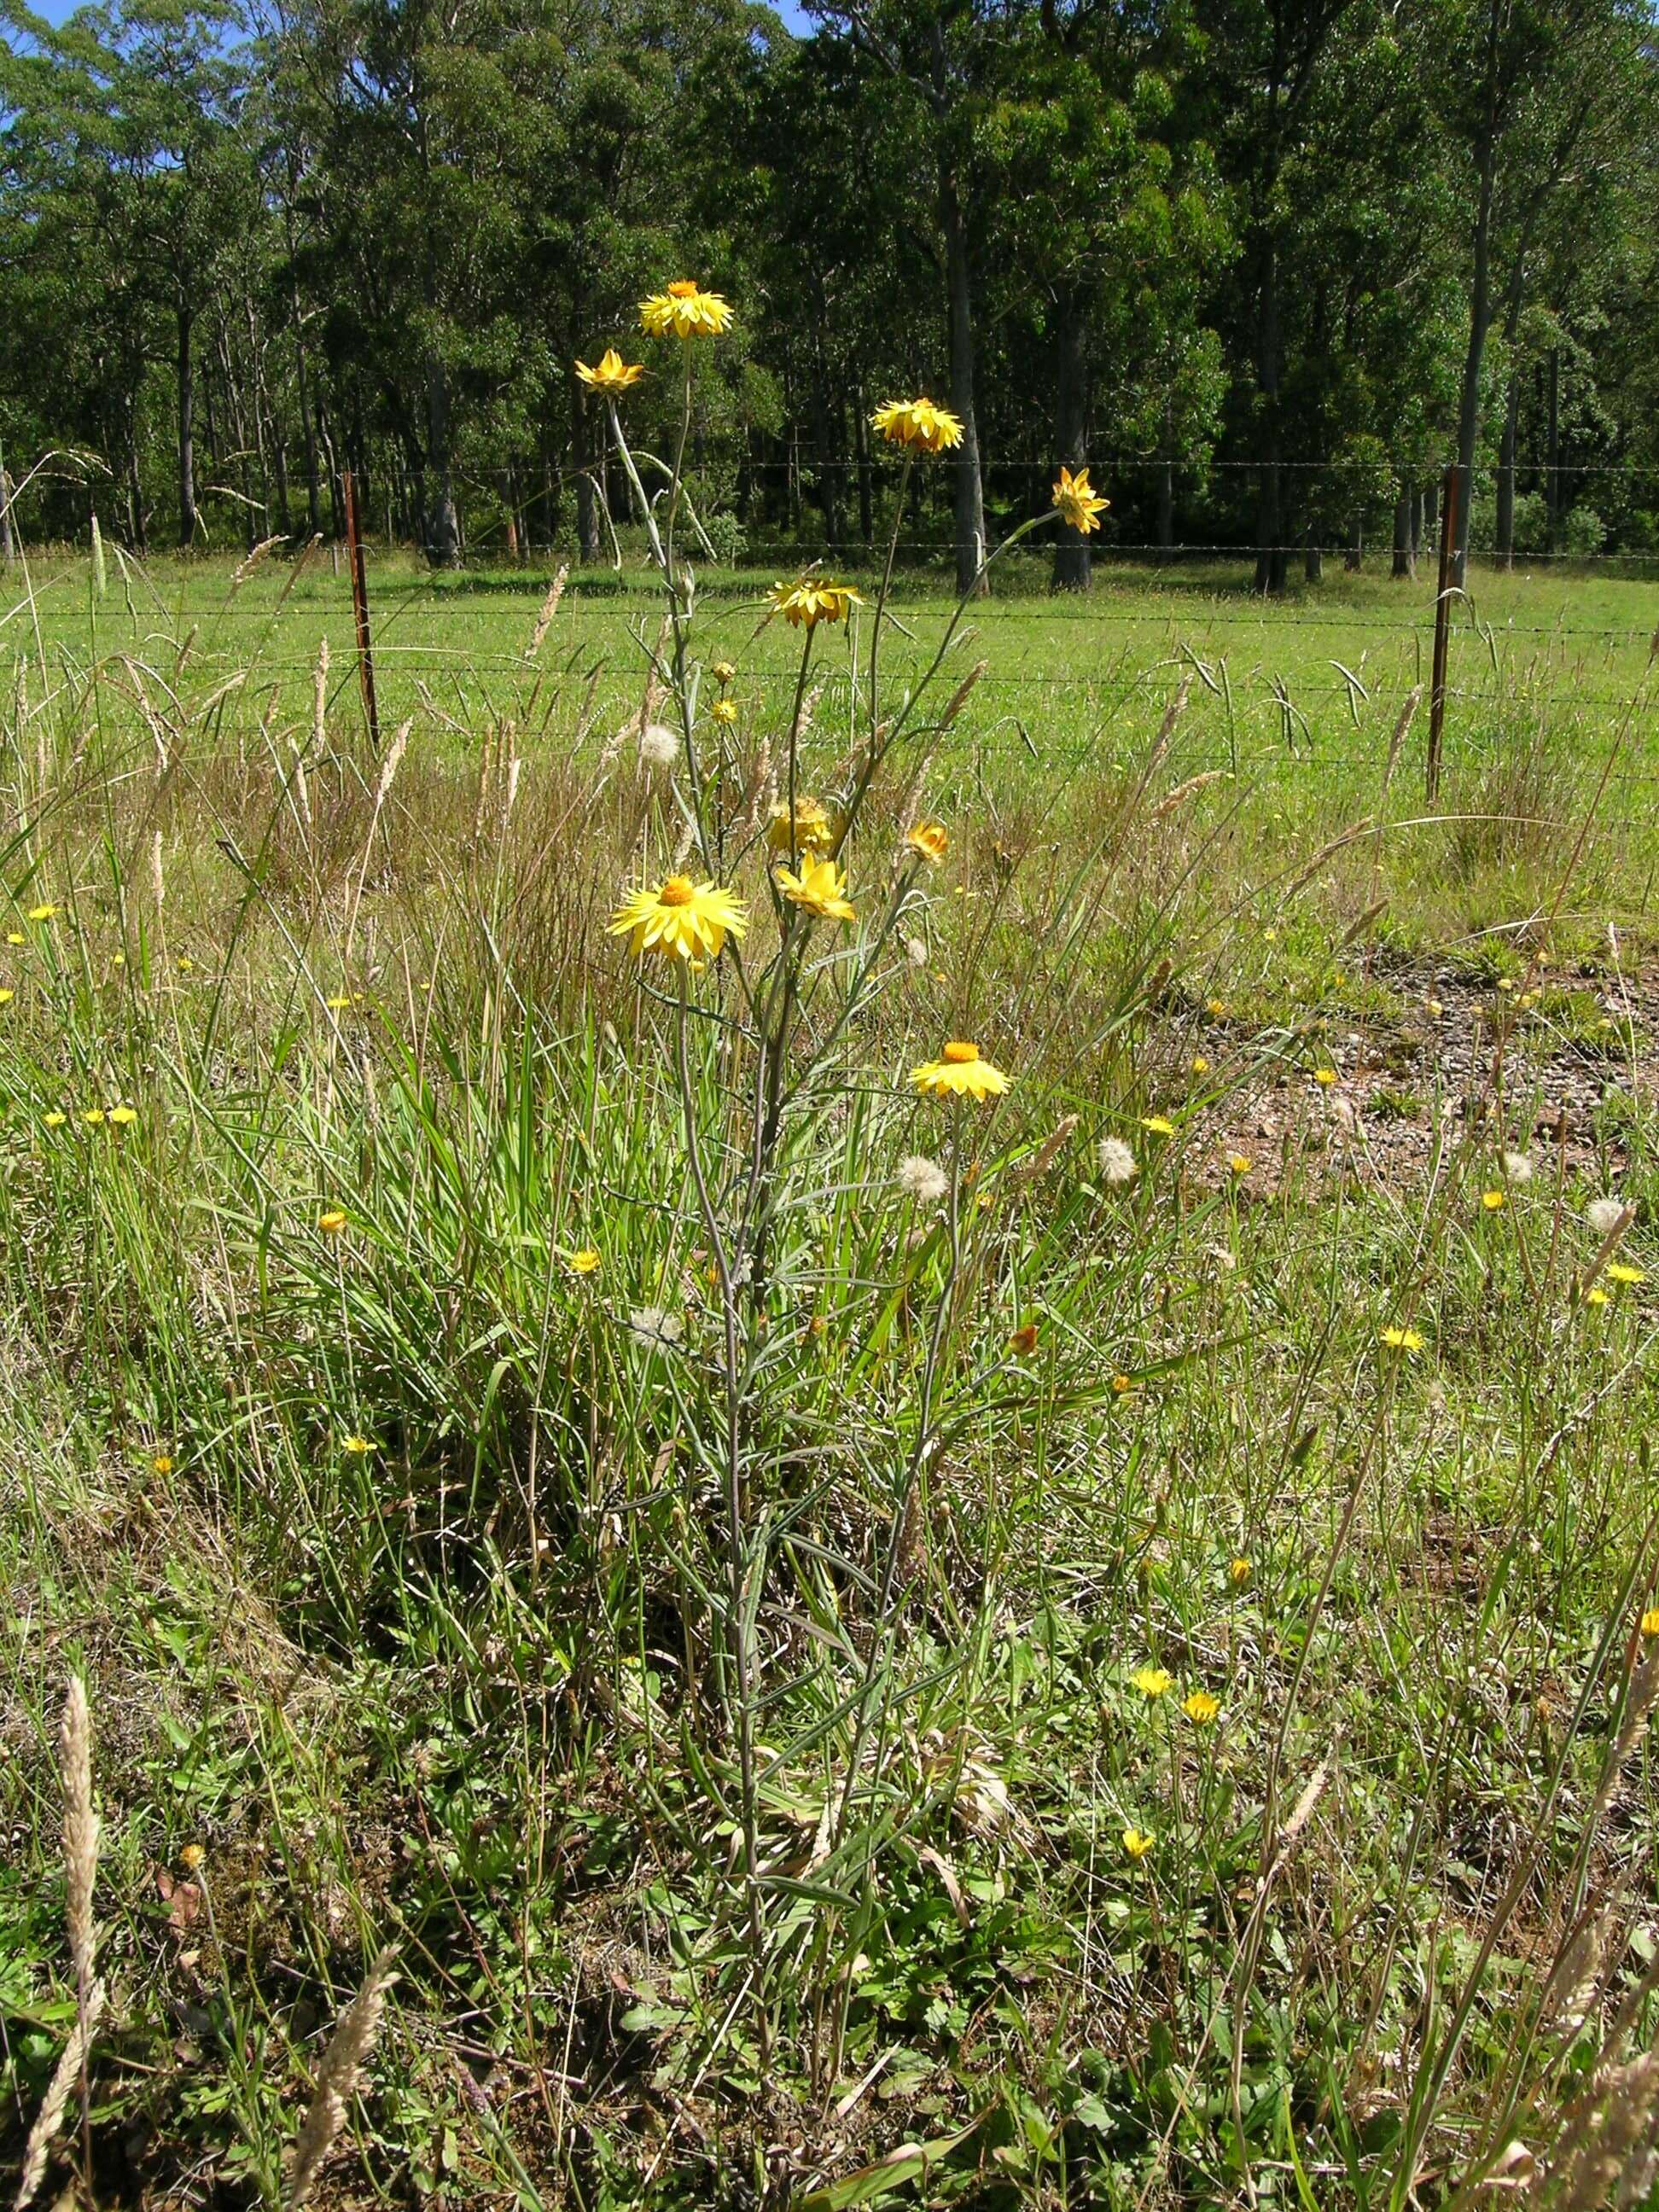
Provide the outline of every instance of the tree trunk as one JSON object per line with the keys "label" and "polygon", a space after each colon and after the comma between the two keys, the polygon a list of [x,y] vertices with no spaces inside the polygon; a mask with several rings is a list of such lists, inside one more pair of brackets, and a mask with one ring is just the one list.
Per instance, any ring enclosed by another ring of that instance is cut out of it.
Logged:
{"label": "tree trunk", "polygon": [[1256,341],[1256,373],[1260,397],[1259,482],[1255,589],[1263,594],[1281,592],[1285,583],[1286,561],[1282,508],[1279,407],[1279,336],[1276,241],[1267,234],[1261,244],[1262,267],[1258,298]]}
{"label": "tree trunk", "polygon": [[1425,533],[1424,495],[1420,487],[1413,487],[1410,496],[1411,514],[1410,532],[1411,571],[1413,578],[1424,544]]}
{"label": "tree trunk", "polygon": [[194,405],[191,311],[180,306],[177,316],[178,373],[178,447],[180,520],[179,543],[186,550],[193,544],[198,526],[194,465]]}
{"label": "tree trunk", "polygon": [[1394,510],[1392,575],[1395,580],[1415,579],[1415,562],[1413,539],[1413,501],[1411,493],[1402,486],[1396,499]]}
{"label": "tree trunk", "polygon": [[1323,553],[1322,545],[1318,543],[1314,525],[1310,523],[1306,529],[1304,544],[1304,580],[1310,585],[1322,584],[1323,576]]}
{"label": "tree trunk", "polygon": [[449,568],[459,564],[460,534],[455,501],[450,448],[447,377],[441,357],[429,352],[425,362],[428,465],[435,478],[436,490],[427,520],[425,550],[429,566]]}
{"label": "tree trunk", "polygon": [[[1086,326],[1075,295],[1069,287],[1063,289],[1059,301],[1056,422],[1059,462],[1074,473],[1086,464]],[[1062,522],[1055,540],[1052,578],[1054,590],[1088,591],[1091,585],[1091,560],[1087,533]]]}
{"label": "tree trunk", "polygon": [[1158,472],[1157,528],[1158,544],[1161,551],[1167,552],[1172,550],[1174,542],[1173,520],[1174,516],[1174,464],[1166,459]]}
{"label": "tree trunk", "polygon": [[297,330],[299,307],[297,290],[293,301],[296,322],[296,349],[298,370],[298,395],[306,468],[308,536],[315,539],[322,532],[318,441],[314,411],[311,402],[306,349]]}
{"label": "tree trunk", "polygon": [[9,490],[9,481],[4,467],[3,456],[0,453],[0,562],[9,568],[14,558],[14,545],[11,520]]}
{"label": "tree trunk", "polygon": [[1479,435],[1481,368],[1492,318],[1490,273],[1492,210],[1494,192],[1495,146],[1490,131],[1481,156],[1471,283],[1469,326],[1460,406],[1457,456],[1461,490],[1454,547],[1453,581],[1460,589],[1465,586],[1473,488],[1473,470]]}
{"label": "tree trunk", "polygon": [[[989,587],[981,574],[986,554],[983,494],[975,397],[975,371],[969,240],[957,174],[946,152],[940,150],[938,180],[940,218],[945,242],[951,408],[963,424],[963,435],[957,451],[955,480],[955,554],[957,592],[984,592]],[[942,139],[946,82],[943,26],[936,15],[932,28],[933,92]]]}
{"label": "tree trunk", "polygon": [[826,547],[831,553],[840,552],[842,542],[840,475],[834,430],[834,414],[829,388],[821,324],[815,329],[811,385],[811,401],[819,486],[819,502],[823,520]]}
{"label": "tree trunk", "polygon": [[1547,550],[1553,554],[1556,550],[1561,509],[1559,470],[1559,350],[1552,348],[1547,367],[1547,418],[1546,484],[1547,526]]}
{"label": "tree trunk", "polygon": [[868,411],[864,389],[861,384],[855,389],[855,448],[860,540],[866,549],[872,545],[873,532],[873,493]]}
{"label": "tree trunk", "polygon": [[1364,530],[1363,517],[1357,515],[1353,518],[1352,539],[1345,551],[1344,567],[1346,573],[1360,573],[1363,569],[1364,550]]}

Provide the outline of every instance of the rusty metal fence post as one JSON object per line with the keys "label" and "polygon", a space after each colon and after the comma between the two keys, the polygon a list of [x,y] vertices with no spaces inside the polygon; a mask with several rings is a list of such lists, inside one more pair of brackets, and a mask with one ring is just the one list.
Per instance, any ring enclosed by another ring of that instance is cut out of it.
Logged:
{"label": "rusty metal fence post", "polygon": [[1441,501],[1441,525],[1431,684],[1430,726],[1425,766],[1425,797],[1431,803],[1438,797],[1447,678],[1450,599],[1461,509],[1462,471],[1455,462],[1445,469]]}
{"label": "rusty metal fence post", "polygon": [[372,749],[378,754],[380,743],[364,555],[353,471],[348,468],[341,472],[345,512],[355,624],[362,697]]}

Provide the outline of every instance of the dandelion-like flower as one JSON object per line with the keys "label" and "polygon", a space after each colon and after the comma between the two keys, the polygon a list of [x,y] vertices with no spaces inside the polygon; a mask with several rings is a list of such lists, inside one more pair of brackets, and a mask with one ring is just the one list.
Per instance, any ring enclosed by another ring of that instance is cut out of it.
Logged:
{"label": "dandelion-like flower", "polygon": [[704,289],[694,280],[678,280],[669,284],[664,292],[650,295],[640,303],[641,326],[650,334],[685,339],[724,334],[732,322],[733,310],[722,295]]}
{"label": "dandelion-like flower", "polygon": [[614,396],[628,389],[641,379],[645,373],[642,366],[626,364],[614,348],[608,348],[592,368],[578,359],[574,363],[575,374],[585,386],[609,396]]}
{"label": "dandelion-like flower", "polygon": [[319,1215],[317,1224],[318,1230],[326,1237],[337,1237],[347,1226],[347,1214],[343,1209],[328,1209]]}
{"label": "dandelion-like flower", "polygon": [[821,918],[852,921],[856,919],[855,909],[846,896],[847,875],[831,858],[804,860],[798,875],[783,867],[776,871],[775,879],[780,890],[791,902]]}
{"label": "dandelion-like flower", "polygon": [[899,1188],[918,1204],[931,1206],[943,1200],[949,1188],[949,1181],[945,1171],[930,1158],[918,1154],[907,1156],[900,1161],[896,1175]]}
{"label": "dandelion-like flower", "polygon": [[584,1248],[569,1254],[566,1264],[570,1273],[578,1277],[589,1275],[598,1271],[601,1264],[601,1254],[594,1248]]}
{"label": "dandelion-like flower", "polygon": [[1651,1607],[1643,1612],[1640,1621],[1640,1632],[1644,1638],[1652,1639],[1659,1637],[1659,1607]]}
{"label": "dandelion-like flower", "polygon": [[1150,1702],[1155,1702],[1164,1697],[1173,1686],[1173,1676],[1163,1668],[1147,1666],[1138,1669],[1133,1678],[1133,1685]]}
{"label": "dandelion-like flower", "polygon": [[1176,1133],[1174,1123],[1166,1116],[1160,1115],[1152,1115],[1141,1117],[1140,1127],[1150,1133],[1164,1138],[1173,1138]]}
{"label": "dandelion-like flower", "polygon": [[1330,1088],[1335,1085],[1338,1080],[1337,1070],[1328,1066],[1319,1066],[1313,1070],[1313,1080],[1322,1088]]}
{"label": "dandelion-like flower", "polygon": [[991,1062],[981,1058],[975,1042],[955,1040],[946,1042],[939,1060],[922,1064],[912,1070],[911,1079],[918,1089],[936,1097],[969,1096],[980,1101],[1007,1092],[1011,1079]]}
{"label": "dandelion-like flower", "polygon": [[1228,1165],[1231,1174],[1237,1178],[1243,1179],[1252,1171],[1253,1164],[1249,1157],[1238,1152],[1233,1152],[1228,1156]]}
{"label": "dandelion-like flower", "polygon": [[3,1006],[11,1002],[15,994],[13,989],[9,988],[0,988],[0,1006]]}
{"label": "dandelion-like flower", "polygon": [[737,721],[738,711],[737,702],[727,696],[715,699],[711,704],[709,712],[715,721],[726,726],[734,726]]}
{"label": "dandelion-like flower", "polygon": [[948,847],[948,835],[943,825],[923,821],[907,830],[904,841],[905,848],[933,866],[944,861]]}
{"label": "dandelion-like flower", "polygon": [[1134,1155],[1129,1145],[1121,1138],[1109,1135],[1101,1139],[1097,1146],[1097,1156],[1102,1178],[1109,1187],[1122,1187],[1131,1182],[1138,1171]]}
{"label": "dandelion-like flower", "polygon": [[770,605],[791,626],[814,629],[820,621],[834,623],[846,620],[852,607],[864,604],[861,596],[851,587],[835,582],[804,579],[793,584],[775,583],[769,594]]}
{"label": "dandelion-like flower", "polygon": [[1644,1282],[1646,1279],[1644,1270],[1627,1263],[1613,1261],[1608,1263],[1606,1272],[1610,1280],[1620,1285],[1634,1285]]}
{"label": "dandelion-like flower", "polygon": [[151,1455],[150,1465],[152,1471],[159,1476],[167,1476],[173,1471],[174,1461],[172,1455],[165,1451],[157,1451]]}
{"label": "dandelion-like flower", "polygon": [[923,397],[909,401],[887,401],[878,407],[871,418],[872,427],[891,444],[935,453],[958,446],[963,434],[963,422],[955,415]]}
{"label": "dandelion-like flower", "polygon": [[735,679],[738,672],[734,665],[726,659],[714,663],[710,672],[717,682],[724,688],[729,688]]}
{"label": "dandelion-like flower", "polygon": [[1422,1349],[1425,1340],[1421,1334],[1414,1328],[1399,1324],[1388,1324],[1379,1331],[1380,1340],[1386,1347],[1413,1352]]}
{"label": "dandelion-like flower", "polygon": [[341,1449],[349,1456],[361,1459],[371,1455],[378,1449],[373,1441],[360,1434],[354,1433],[343,1439]]}
{"label": "dandelion-like flower", "polygon": [[1137,1827],[1131,1826],[1124,1828],[1121,1833],[1122,1846],[1126,1854],[1131,1860],[1138,1862],[1145,1858],[1154,1847],[1156,1838],[1152,1833],[1141,1831]]}
{"label": "dandelion-like flower", "polygon": [[1513,1151],[1505,1151],[1500,1156],[1500,1164],[1504,1176],[1511,1184],[1521,1185],[1531,1181],[1534,1172],[1534,1164],[1528,1155]]}
{"label": "dandelion-like flower", "polygon": [[1599,1237],[1609,1236],[1622,1219],[1626,1209],[1622,1201],[1614,1197],[1605,1197],[1592,1200],[1586,1209],[1586,1219],[1592,1231]]}
{"label": "dandelion-like flower", "polygon": [[1250,1579],[1253,1571],[1252,1561],[1247,1557],[1240,1555],[1231,1559],[1228,1570],[1229,1578],[1235,1587],[1241,1587]]}
{"label": "dandelion-like flower", "polygon": [[61,909],[56,902],[42,902],[28,909],[27,919],[33,922],[43,922],[55,917]]}
{"label": "dandelion-like flower", "polygon": [[609,923],[610,934],[630,936],[629,951],[638,958],[653,951],[696,964],[720,953],[728,933],[739,941],[747,925],[747,911],[731,892],[708,880],[700,883],[675,873],[657,887],[643,886],[631,895]]}
{"label": "dandelion-like flower", "polygon": [[768,844],[775,851],[787,853],[793,849],[803,854],[816,854],[834,844],[840,828],[839,817],[814,797],[801,795],[796,798],[793,818],[787,803],[779,803],[772,806],[766,832]]}
{"label": "dandelion-like flower", "polygon": [[641,732],[639,742],[639,751],[641,763],[653,768],[672,767],[678,759],[680,749],[679,737],[674,731],[662,724],[647,724]]}
{"label": "dandelion-like flower", "polygon": [[1182,1711],[1195,1726],[1207,1726],[1215,1720],[1220,1709],[1220,1702],[1213,1694],[1201,1688],[1196,1688],[1183,1700]]}
{"label": "dandelion-like flower", "polygon": [[1069,526],[1087,535],[1099,528],[1099,516],[1110,506],[1108,499],[1094,492],[1086,466],[1074,475],[1062,465],[1059,479],[1053,488],[1052,504]]}
{"label": "dandelion-like flower", "polygon": [[1206,1057],[1201,1054],[1194,1054],[1189,1063],[1190,1073],[1195,1076],[1201,1077],[1209,1072],[1210,1062]]}
{"label": "dandelion-like flower", "polygon": [[1506,1203],[1506,1194],[1502,1189],[1489,1189],[1482,1193],[1480,1203],[1483,1210],[1492,1212],[1502,1210]]}
{"label": "dandelion-like flower", "polygon": [[43,1117],[44,1127],[53,1129],[62,1127],[66,1123],[68,1116],[63,1110],[55,1109],[47,1111]]}

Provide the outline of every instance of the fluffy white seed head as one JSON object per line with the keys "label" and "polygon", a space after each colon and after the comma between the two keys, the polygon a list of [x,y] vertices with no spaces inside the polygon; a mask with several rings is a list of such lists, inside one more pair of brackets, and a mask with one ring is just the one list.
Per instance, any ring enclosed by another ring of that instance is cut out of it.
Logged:
{"label": "fluffy white seed head", "polygon": [[1592,1201],[1586,1209],[1586,1218],[1589,1226],[1597,1236],[1605,1237],[1610,1234],[1619,1223],[1624,1212],[1623,1202],[1613,1197],[1603,1197]]}
{"label": "fluffy white seed head", "polygon": [[1528,1155],[1514,1151],[1504,1151],[1501,1156],[1502,1170],[1506,1180],[1514,1184],[1522,1184],[1531,1181],[1534,1172],[1533,1162]]}
{"label": "fluffy white seed head", "polygon": [[1132,1182],[1137,1172],[1137,1163],[1129,1145],[1119,1137],[1107,1136],[1099,1140],[1097,1157],[1102,1178],[1109,1186],[1120,1187]]}
{"label": "fluffy white seed head", "polygon": [[641,761],[648,767],[665,768],[673,766],[679,756],[680,741],[677,733],[666,726],[659,723],[649,723],[642,731],[638,743]]}
{"label": "fluffy white seed head", "polygon": [[897,1172],[897,1182],[902,1190],[920,1205],[932,1205],[942,1200],[948,1188],[948,1177],[938,1164],[925,1156],[911,1155],[902,1159]]}

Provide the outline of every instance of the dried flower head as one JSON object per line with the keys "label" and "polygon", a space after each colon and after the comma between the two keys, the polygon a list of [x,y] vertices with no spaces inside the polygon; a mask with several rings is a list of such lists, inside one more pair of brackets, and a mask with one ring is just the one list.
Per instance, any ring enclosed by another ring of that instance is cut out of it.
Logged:
{"label": "dried flower head", "polygon": [[949,1188],[949,1179],[945,1170],[935,1162],[923,1155],[913,1154],[902,1158],[898,1166],[896,1180],[901,1189],[919,1204],[931,1206],[943,1200]]}
{"label": "dried flower head", "polygon": [[1137,1163],[1131,1147],[1121,1138],[1109,1135],[1101,1139],[1096,1151],[1102,1180],[1110,1187],[1122,1187],[1131,1182],[1137,1173]]}
{"label": "dried flower head", "polygon": [[651,768],[673,767],[680,756],[680,740],[677,732],[661,723],[649,723],[641,731],[639,742],[639,752],[641,762]]}

